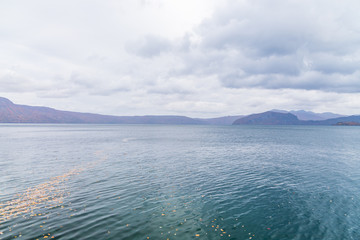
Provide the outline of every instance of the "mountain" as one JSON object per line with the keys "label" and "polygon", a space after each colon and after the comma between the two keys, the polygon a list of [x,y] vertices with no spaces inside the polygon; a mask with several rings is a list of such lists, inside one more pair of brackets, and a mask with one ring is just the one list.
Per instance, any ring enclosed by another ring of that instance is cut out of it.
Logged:
{"label": "mountain", "polygon": [[254,114],[250,115],[236,120],[237,121],[234,121],[233,125],[297,125],[301,124],[301,121],[294,115],[290,113],[283,113],[277,112],[269,111],[264,113]]}
{"label": "mountain", "polygon": [[110,124],[203,124],[202,121],[182,116],[114,116],[86,113],[81,113],[57,110],[46,107],[37,107],[22,105],[18,105],[5,98],[0,98],[0,123],[87,123]]}
{"label": "mountain", "polygon": [[360,116],[358,115],[353,115],[351,116],[335,118],[319,121],[309,121],[309,124],[312,125],[335,125],[342,122],[344,123],[349,122],[356,123],[360,123]]}
{"label": "mountain", "polygon": [[337,114],[329,112],[325,112],[323,113],[319,113],[317,114],[324,118],[324,120],[329,119],[343,117],[348,117],[345,115]]}
{"label": "mountain", "polygon": [[346,117],[344,116],[346,115],[335,114],[330,112],[320,113],[315,113],[310,111],[298,110],[293,110],[289,111],[273,109],[272,112],[289,113],[290,113],[298,117],[299,120],[326,120],[332,118]]}
{"label": "mountain", "polygon": [[[57,110],[52,108],[21,105],[16,104],[5,98],[0,97],[0,123],[68,123],[101,124],[194,124],[198,125],[202,124],[209,125],[241,125],[239,124],[265,125],[346,125],[343,123],[352,123],[350,125],[355,125],[360,122],[360,116],[344,116],[323,120],[313,117],[308,117],[309,120],[304,120],[304,114],[315,114],[315,113],[303,111],[292,111],[297,114],[280,110],[270,111],[262,113],[245,116],[229,116],[214,118],[191,118],[184,116],[156,116],[152,115],[144,116],[116,116],[74,112]],[[317,116],[330,117],[340,116],[332,113],[317,114]],[[301,118],[295,115],[303,114]]]}
{"label": "mountain", "polygon": [[264,113],[254,114],[250,115],[239,119],[234,121],[233,125],[339,125],[339,123],[346,123],[351,122],[353,126],[357,123],[360,123],[360,116],[356,116],[356,115],[344,117],[333,118],[325,120],[299,120],[298,117],[291,113],[269,111]]}

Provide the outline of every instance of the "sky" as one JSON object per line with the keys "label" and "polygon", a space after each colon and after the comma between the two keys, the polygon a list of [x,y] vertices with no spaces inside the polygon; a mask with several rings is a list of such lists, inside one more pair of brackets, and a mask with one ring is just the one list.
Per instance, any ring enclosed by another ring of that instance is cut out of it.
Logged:
{"label": "sky", "polygon": [[1,0],[0,6],[0,95],[18,104],[53,107],[57,109],[115,115],[183,115],[193,117],[212,117],[256,113],[273,109],[296,110],[302,109],[317,112],[333,112],[343,114],[360,114],[360,13],[360,0],[189,0],[120,0]]}

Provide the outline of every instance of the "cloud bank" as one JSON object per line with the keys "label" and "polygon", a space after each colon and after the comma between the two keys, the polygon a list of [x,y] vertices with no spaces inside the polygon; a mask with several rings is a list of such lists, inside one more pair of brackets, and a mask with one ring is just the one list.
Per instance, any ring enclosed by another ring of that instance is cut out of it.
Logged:
{"label": "cloud bank", "polygon": [[332,111],[347,114],[360,114],[360,16],[357,11],[360,7],[360,2],[351,0],[339,1],[268,1],[264,0],[190,1],[175,1],[171,2],[158,0],[136,1],[50,1],[38,0],[34,2],[14,0],[2,2],[0,24],[1,45],[0,70],[0,95],[11,98],[15,102],[39,105],[50,105],[62,109],[122,115],[169,114],[196,116],[213,116],[250,113],[275,108]]}

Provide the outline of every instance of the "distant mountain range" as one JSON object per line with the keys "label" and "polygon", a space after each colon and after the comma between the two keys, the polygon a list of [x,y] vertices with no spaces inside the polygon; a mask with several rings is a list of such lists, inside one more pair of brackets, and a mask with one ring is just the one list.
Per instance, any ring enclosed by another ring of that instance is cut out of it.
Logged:
{"label": "distant mountain range", "polygon": [[288,112],[286,113],[277,112],[271,111],[257,114],[252,114],[234,121],[233,125],[341,125],[354,126],[360,123],[360,116],[349,116],[333,118],[328,119],[324,120],[299,120],[299,118],[293,114]]}
{"label": "distant mountain range", "polygon": [[301,110],[297,111],[274,110],[262,113],[245,116],[241,115],[233,116],[227,116],[215,118],[192,118],[184,116],[154,116],[149,115],[145,116],[116,116],[74,112],[57,110],[52,108],[21,105],[16,104],[5,98],[0,97],[0,123],[73,123],[96,124],[180,124],[213,125],[238,125],[247,124],[270,125],[349,125],[354,126],[360,123],[360,116],[347,116],[331,113],[315,113]]}
{"label": "distant mountain range", "polygon": [[86,113],[82,113],[56,110],[48,107],[37,107],[13,104],[10,100],[4,98],[0,98],[0,122],[3,123],[86,123],[109,124],[204,124],[203,121],[182,116],[115,116]]}
{"label": "distant mountain range", "polygon": [[302,121],[300,120],[294,115],[290,113],[284,113],[269,111],[264,113],[254,114],[238,119],[232,124],[237,125],[297,125],[301,123]]}
{"label": "distant mountain range", "polygon": [[300,110],[294,111],[295,110],[289,111],[273,109],[272,112],[289,113],[290,113],[298,117],[299,120],[324,120],[332,118],[345,117],[345,115],[335,114],[330,112],[320,113],[316,113],[309,111]]}

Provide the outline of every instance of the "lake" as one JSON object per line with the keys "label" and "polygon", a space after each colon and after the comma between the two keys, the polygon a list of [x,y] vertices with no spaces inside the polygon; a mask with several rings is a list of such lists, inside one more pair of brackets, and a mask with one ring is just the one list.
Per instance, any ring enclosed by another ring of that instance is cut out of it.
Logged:
{"label": "lake", "polygon": [[312,126],[207,126],[161,125],[34,125],[1,124],[0,132],[0,239],[139,239],[323,239],[360,239],[360,127]]}

